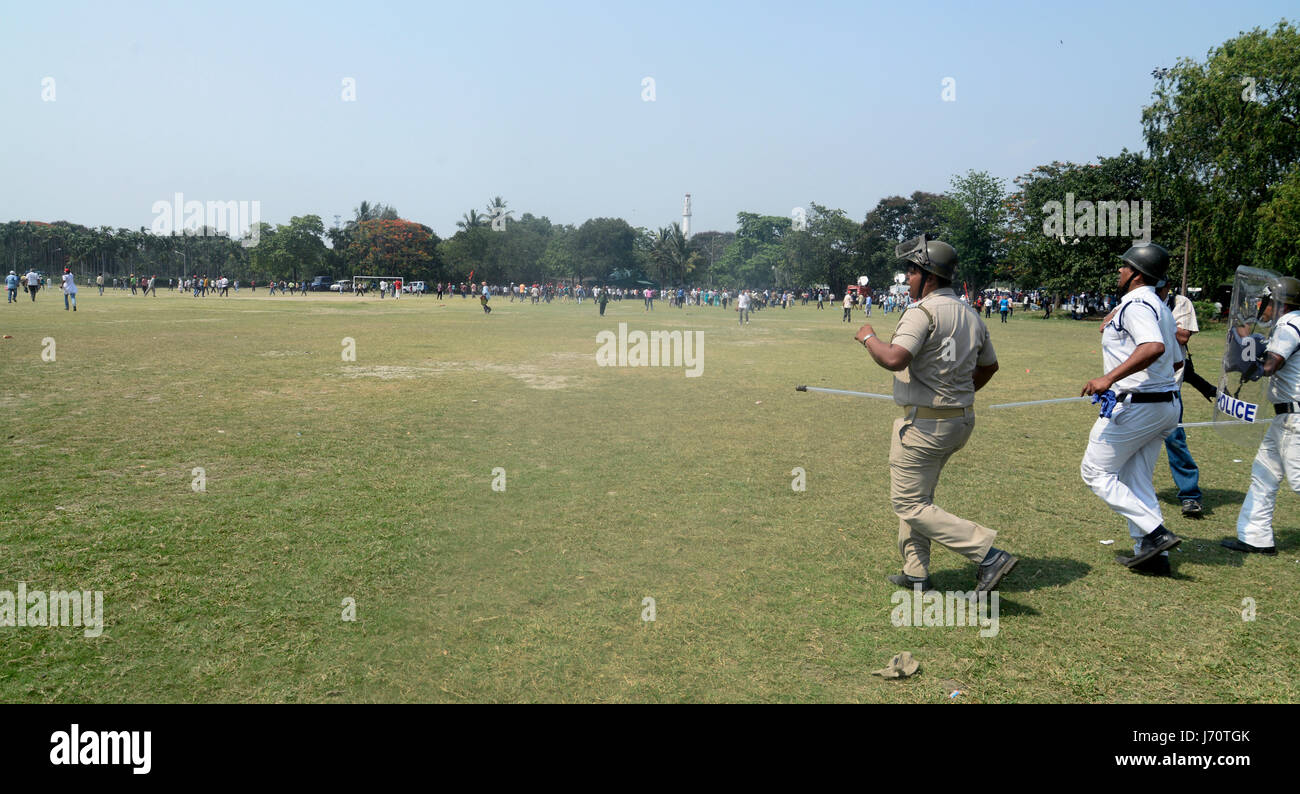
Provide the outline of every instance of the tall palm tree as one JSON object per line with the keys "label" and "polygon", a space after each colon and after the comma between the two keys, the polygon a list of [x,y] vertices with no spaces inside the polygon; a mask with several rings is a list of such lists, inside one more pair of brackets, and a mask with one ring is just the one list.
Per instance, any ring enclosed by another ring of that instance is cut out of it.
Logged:
{"label": "tall palm tree", "polygon": [[380,215],[381,205],[372,205],[370,202],[363,200],[358,207],[354,207],[354,219],[348,221],[346,225],[347,229],[353,229],[361,223],[367,221],[375,219]]}
{"label": "tall palm tree", "polygon": [[467,231],[473,228],[486,225],[487,219],[472,208],[467,213],[463,215],[462,220],[456,222],[457,227]]}
{"label": "tall palm tree", "polygon": [[496,196],[486,205],[488,222],[493,223],[495,228],[497,228],[496,223],[498,218],[503,225],[513,214],[513,210],[507,210],[507,204],[500,196]]}
{"label": "tall palm tree", "polygon": [[683,284],[687,274],[687,264],[690,258],[689,243],[678,223],[674,222],[670,227],[661,227],[655,235],[652,257],[658,266],[665,281],[674,284]]}

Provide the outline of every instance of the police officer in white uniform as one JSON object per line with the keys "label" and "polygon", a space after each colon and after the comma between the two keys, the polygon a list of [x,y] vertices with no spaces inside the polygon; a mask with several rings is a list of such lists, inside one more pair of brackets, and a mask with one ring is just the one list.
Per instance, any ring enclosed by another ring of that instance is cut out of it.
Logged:
{"label": "police officer in white uniform", "polygon": [[1165,439],[1179,424],[1180,406],[1174,369],[1183,363],[1173,315],[1154,291],[1165,279],[1169,260],[1168,252],[1159,245],[1151,243],[1132,246],[1121,258],[1118,283],[1122,299],[1102,335],[1104,375],[1086,383],[1081,393],[1096,396],[1112,390],[1116,401],[1110,416],[1099,418],[1093,426],[1080,470],[1083,480],[1109,507],[1127,520],[1135,551],[1132,557],[1119,557],[1119,563],[1153,575],[1170,575],[1167,552],[1182,541],[1165,527],[1153,484],[1154,468]]}
{"label": "police officer in white uniform", "polygon": [[1264,437],[1252,466],[1251,485],[1238,516],[1237,537],[1223,540],[1221,546],[1240,552],[1276,555],[1272,519],[1280,483],[1285,479],[1292,489],[1300,494],[1300,353],[1300,279],[1282,276],[1273,286],[1269,311],[1277,311],[1275,305],[1285,312],[1278,320],[1266,351],[1261,373],[1271,377],[1266,396],[1273,405],[1276,415]]}

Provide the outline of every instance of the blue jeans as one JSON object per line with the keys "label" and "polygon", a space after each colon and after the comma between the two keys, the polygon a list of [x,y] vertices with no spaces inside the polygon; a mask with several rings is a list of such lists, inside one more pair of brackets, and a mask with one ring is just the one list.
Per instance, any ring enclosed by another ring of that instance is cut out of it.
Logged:
{"label": "blue jeans", "polygon": [[[1203,498],[1199,486],[1199,473],[1197,465],[1191,455],[1187,445],[1185,431],[1180,426],[1164,440],[1172,477],[1179,490],[1179,500],[1193,499],[1199,501]],[[1180,407],[1179,422],[1182,423],[1182,403],[1180,398]]]}

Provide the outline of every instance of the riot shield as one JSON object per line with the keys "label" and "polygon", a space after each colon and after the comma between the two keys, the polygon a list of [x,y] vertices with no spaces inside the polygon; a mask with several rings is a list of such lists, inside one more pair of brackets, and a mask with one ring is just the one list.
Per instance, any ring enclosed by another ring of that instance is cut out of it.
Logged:
{"label": "riot shield", "polygon": [[1231,300],[1227,314],[1228,325],[1218,390],[1212,418],[1216,432],[1229,441],[1250,448],[1258,447],[1272,417],[1265,394],[1268,382],[1262,371],[1265,350],[1277,315],[1270,290],[1277,278],[1276,274],[1266,270],[1242,266],[1236,270]]}

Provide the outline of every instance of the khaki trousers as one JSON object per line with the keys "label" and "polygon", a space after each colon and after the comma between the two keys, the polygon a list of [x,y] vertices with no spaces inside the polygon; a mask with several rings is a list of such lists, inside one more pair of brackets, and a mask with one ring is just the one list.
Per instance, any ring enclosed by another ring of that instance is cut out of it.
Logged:
{"label": "khaki trousers", "polygon": [[909,576],[924,577],[928,571],[931,541],[936,542],[978,564],[983,561],[994,542],[996,531],[953,515],[933,504],[934,492],[940,474],[948,459],[965,445],[975,427],[973,410],[955,418],[931,419],[915,418],[915,409],[908,409],[907,415],[894,421],[890,455],[892,509],[899,517],[899,549],[904,561],[903,572]]}

